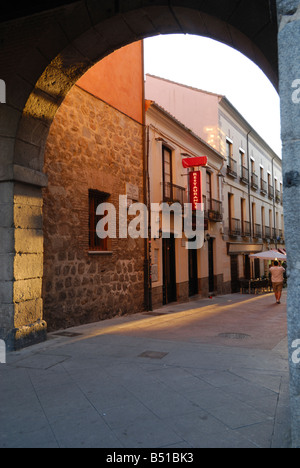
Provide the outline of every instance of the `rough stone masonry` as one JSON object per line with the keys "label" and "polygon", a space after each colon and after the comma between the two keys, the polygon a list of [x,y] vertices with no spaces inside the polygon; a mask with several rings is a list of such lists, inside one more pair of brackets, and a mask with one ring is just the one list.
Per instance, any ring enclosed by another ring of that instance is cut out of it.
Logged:
{"label": "rough stone masonry", "polygon": [[295,348],[300,338],[300,210],[300,102],[297,98],[297,92],[300,87],[300,58],[299,54],[300,34],[300,4],[298,0],[277,0],[279,28],[279,67],[283,153],[284,206],[285,214],[286,238],[289,285],[288,298],[288,324],[290,368],[291,410],[293,447],[300,448],[300,363],[295,357]]}
{"label": "rough stone masonry", "polygon": [[130,183],[138,187],[141,200],[143,196],[143,126],[75,85],[62,104],[52,124],[45,151],[45,169],[49,179],[48,187],[44,191],[44,276],[43,283],[44,317],[50,331],[101,320],[117,315],[133,313],[143,310],[144,292],[144,243],[142,239],[112,239],[109,252],[89,252],[89,189],[96,190],[110,194],[109,202],[118,207],[119,195],[126,194],[126,183]]}

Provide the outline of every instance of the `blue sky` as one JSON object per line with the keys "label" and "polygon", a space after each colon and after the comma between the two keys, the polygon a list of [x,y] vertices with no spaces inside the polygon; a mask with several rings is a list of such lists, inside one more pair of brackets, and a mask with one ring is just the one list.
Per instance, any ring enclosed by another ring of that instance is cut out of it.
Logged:
{"label": "blue sky", "polygon": [[275,89],[263,72],[251,61],[239,52],[223,44],[204,37],[184,35],[168,35],[166,36],[159,36],[145,40],[145,73],[149,73],[190,86],[220,94],[225,95],[250,124],[279,156],[281,156],[280,121],[280,106],[279,97]]}

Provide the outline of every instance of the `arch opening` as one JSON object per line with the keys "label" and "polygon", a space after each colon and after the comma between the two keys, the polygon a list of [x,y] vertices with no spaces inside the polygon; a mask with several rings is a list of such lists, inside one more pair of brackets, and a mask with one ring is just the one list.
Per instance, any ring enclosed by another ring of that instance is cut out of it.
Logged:
{"label": "arch opening", "polygon": [[[141,101],[143,94],[141,84],[143,80],[142,71],[142,63],[138,63],[136,71],[132,69],[132,62],[138,57],[143,59],[139,46],[140,42],[136,42],[129,47],[125,47],[107,57],[83,76],[71,90],[61,105],[51,125],[45,153],[45,170],[49,178],[48,189],[44,193],[44,234],[46,239],[44,257],[44,314],[49,330],[73,326],[85,320],[94,322],[118,314],[128,313],[131,306],[132,312],[143,309],[143,283],[141,279],[144,273],[144,265],[135,263],[137,249],[128,249],[125,242],[120,250],[117,242],[99,259],[99,253],[89,251],[87,231],[82,237],[81,231],[86,231],[85,221],[88,214],[87,202],[91,192],[98,192],[100,199],[103,193],[117,206],[117,197],[125,193],[133,171],[134,161],[127,146],[127,159],[131,161],[131,174],[126,165],[126,158],[121,154],[113,137],[119,142],[126,137],[120,127],[106,124],[113,121],[120,121],[120,115],[123,114],[123,127],[132,128],[126,119],[130,117],[137,124],[134,131],[140,132],[140,141],[144,139],[141,131],[143,123],[142,102],[135,102],[137,92]],[[136,184],[142,203],[144,183],[142,167],[135,166]],[[122,290],[122,281],[127,278],[128,284],[131,276],[139,277],[138,285],[133,286],[130,293]],[[189,298],[180,290],[185,288],[182,277],[177,286],[181,300]],[[112,134],[110,144],[105,146],[101,140],[107,138],[108,133]],[[68,225],[66,206],[69,206],[69,211],[73,226]],[[219,293],[224,289],[220,280],[215,280]],[[144,257],[144,245],[139,245],[139,256]],[[125,179],[117,164],[122,161],[123,173],[127,171]],[[118,186],[121,190],[118,194],[110,188]],[[127,139],[134,139],[133,133],[127,132]],[[106,283],[102,284],[102,273],[106,273]],[[108,295],[108,284],[113,288]],[[92,150],[93,140],[97,154]],[[72,205],[72,199],[76,203],[75,211]],[[111,113],[111,117],[108,119],[103,116]],[[142,144],[138,153],[143,154]],[[129,76],[125,77],[127,65]],[[133,83],[132,78],[140,74]],[[108,257],[111,268],[107,268]],[[206,278],[199,278],[203,284]],[[127,51],[136,50],[132,55]],[[61,203],[57,204],[57,195]],[[82,203],[79,209],[79,197]],[[160,303],[156,297],[156,306]],[[218,198],[222,197],[219,189]],[[247,147],[245,141],[241,146]],[[136,293],[130,296],[135,288]],[[128,275],[134,272],[138,275]],[[145,290],[148,296],[147,284]],[[159,297],[159,292],[153,294]],[[113,145],[115,149],[111,155]],[[230,292],[229,285],[226,292]]]}
{"label": "arch opening", "polygon": [[[118,2],[106,9],[94,2],[79,2],[38,14],[32,21],[30,17],[22,19],[18,26],[17,38],[22,46],[17,54],[8,65],[5,80],[8,84],[7,95],[8,130],[9,138],[5,142],[7,159],[1,177],[10,192],[10,201],[13,213],[30,204],[35,206],[28,215],[28,220],[16,229],[37,229],[42,239],[41,225],[42,211],[40,189],[47,186],[47,178],[44,172],[44,152],[50,128],[57,111],[70,90],[82,75],[97,62],[119,48],[141,39],[161,34],[178,33],[201,35],[212,38],[238,49],[261,67],[276,87],[278,83],[277,62],[277,22],[269,8],[269,2],[255,2],[245,16],[239,2],[230,1],[225,12],[223,7],[203,3],[200,8],[192,1],[177,2],[175,6],[162,0],[154,3],[137,2],[134,7]],[[7,331],[13,329],[14,336],[22,328],[43,319],[41,297],[33,299],[32,308],[27,309],[29,297],[18,303],[18,309],[27,311],[18,313],[18,321],[12,312],[11,320],[2,327]],[[30,272],[30,280],[37,281],[37,291],[40,291],[41,267],[43,255],[42,248],[21,246],[14,250],[25,264],[31,263],[35,276]],[[7,260],[13,273],[8,279],[12,283],[17,280],[21,289],[28,280],[22,262],[17,263],[9,250]],[[8,44],[15,33],[12,22],[4,26],[3,32]],[[13,310],[16,306],[15,297],[10,304]],[[28,37],[22,44],[22,34]],[[9,75],[13,69],[14,79]]]}

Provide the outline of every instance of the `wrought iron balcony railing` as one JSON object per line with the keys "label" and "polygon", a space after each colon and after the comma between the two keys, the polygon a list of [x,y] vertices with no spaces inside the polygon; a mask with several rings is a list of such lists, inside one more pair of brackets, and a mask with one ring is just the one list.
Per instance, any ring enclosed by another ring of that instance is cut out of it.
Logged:
{"label": "wrought iron balcony railing", "polygon": [[232,157],[228,157],[227,160],[227,175],[228,175],[234,178],[237,178],[237,161],[235,161]]}
{"label": "wrought iron balcony railing", "polygon": [[250,223],[249,221],[245,221],[243,222],[242,223],[242,236],[245,237],[250,237],[251,235],[251,228]]}
{"label": "wrought iron balcony railing", "polygon": [[222,202],[219,201],[214,199],[210,199],[205,196],[203,196],[205,219],[207,219],[213,222],[221,222],[223,218],[222,209]]}
{"label": "wrought iron balcony railing", "polygon": [[270,239],[271,239],[271,228],[267,226],[265,226],[263,230],[264,230],[263,237],[263,238],[267,240]]}
{"label": "wrought iron balcony railing", "polygon": [[265,195],[267,195],[268,191],[268,185],[266,181],[262,179],[261,180],[261,185],[260,189],[262,194]]}
{"label": "wrought iron balcony railing", "polygon": [[240,219],[231,218],[233,219],[229,220],[229,228],[228,233],[230,236],[237,237],[241,235],[241,223]]}
{"label": "wrought iron balcony railing", "polygon": [[282,199],[282,195],[280,191],[278,190],[276,190],[275,197],[275,199],[276,203],[280,204]]}
{"label": "wrought iron balcony railing", "polygon": [[221,222],[223,218],[222,211],[222,204],[220,201],[213,199],[210,200],[210,205],[208,210],[209,212],[209,220],[212,221],[217,222]]}
{"label": "wrought iron balcony railing", "polygon": [[254,224],[253,229],[253,237],[256,238],[261,238],[262,236],[262,229],[261,225],[257,224]]}
{"label": "wrought iron balcony railing", "polygon": [[258,176],[256,174],[252,173],[251,176],[251,187],[256,190],[258,189]]}
{"label": "wrought iron balcony railing", "polygon": [[163,189],[163,201],[169,203],[179,203],[182,205],[187,202],[187,193],[185,188],[169,183],[162,183]]}
{"label": "wrought iron balcony railing", "polygon": [[243,183],[248,185],[249,183],[249,172],[248,168],[247,168],[243,166],[241,166],[241,172],[240,181]]}

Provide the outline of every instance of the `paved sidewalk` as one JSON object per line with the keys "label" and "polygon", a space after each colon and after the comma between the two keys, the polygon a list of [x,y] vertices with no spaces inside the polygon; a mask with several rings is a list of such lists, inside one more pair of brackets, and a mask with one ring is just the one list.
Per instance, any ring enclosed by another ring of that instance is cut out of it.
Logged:
{"label": "paved sidewalk", "polygon": [[70,329],[61,334],[51,333],[47,342],[9,355],[7,365],[0,365],[0,448],[26,448],[76,447],[130,448],[174,448],[223,447],[227,448],[290,447],[286,314],[286,300],[285,293],[281,305],[274,304],[273,295],[253,296],[238,294],[165,307],[150,314],[144,313],[129,317],[123,317]]}

